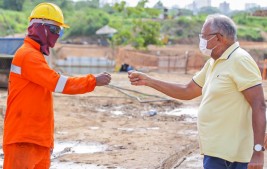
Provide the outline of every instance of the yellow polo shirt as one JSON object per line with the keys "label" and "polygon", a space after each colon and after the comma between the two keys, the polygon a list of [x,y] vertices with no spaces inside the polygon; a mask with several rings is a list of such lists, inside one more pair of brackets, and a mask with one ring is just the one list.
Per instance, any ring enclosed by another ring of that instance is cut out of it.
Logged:
{"label": "yellow polo shirt", "polygon": [[261,84],[261,74],[257,65],[253,59],[246,51],[239,47],[239,43],[237,41],[225,51],[220,58],[215,61],[212,58],[208,60],[200,72],[193,77],[194,82],[202,88],[202,100],[199,108],[198,117],[198,125],[200,149],[202,154],[224,159],[231,162],[249,162],[253,152],[253,144],[252,111],[250,106],[242,93],[242,91],[251,87]]}

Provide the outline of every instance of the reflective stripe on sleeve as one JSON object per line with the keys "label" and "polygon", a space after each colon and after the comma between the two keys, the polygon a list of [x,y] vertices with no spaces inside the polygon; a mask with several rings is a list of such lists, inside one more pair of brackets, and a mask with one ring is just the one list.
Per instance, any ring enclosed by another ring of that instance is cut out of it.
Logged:
{"label": "reflective stripe on sleeve", "polygon": [[11,70],[10,71],[16,74],[22,75],[21,74],[21,67],[11,64]]}
{"label": "reflective stripe on sleeve", "polygon": [[55,92],[60,93],[62,93],[66,84],[68,77],[66,76],[60,75],[60,77],[57,83],[55,90]]}

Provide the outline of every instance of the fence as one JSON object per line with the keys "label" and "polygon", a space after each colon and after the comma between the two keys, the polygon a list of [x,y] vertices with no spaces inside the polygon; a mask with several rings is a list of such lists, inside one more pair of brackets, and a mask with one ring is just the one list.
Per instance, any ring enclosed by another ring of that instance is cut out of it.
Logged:
{"label": "fence", "polygon": [[55,63],[56,67],[61,69],[63,72],[71,74],[82,74],[95,73],[99,73],[104,71],[108,71],[108,72],[112,71],[113,73],[115,63],[114,61],[103,57],[78,57],[72,56],[74,57],[68,57],[64,59],[59,59],[55,61]]}
{"label": "fence", "polygon": [[142,53],[135,51],[123,49],[119,49],[116,58],[116,62],[117,66],[119,66],[125,63],[130,65],[136,69],[146,70],[151,71],[168,72],[183,71],[186,73],[190,70],[197,70],[201,68],[204,64],[205,61],[203,57],[199,54],[194,51],[186,51],[183,53],[181,53],[173,55],[153,55],[145,53]]}

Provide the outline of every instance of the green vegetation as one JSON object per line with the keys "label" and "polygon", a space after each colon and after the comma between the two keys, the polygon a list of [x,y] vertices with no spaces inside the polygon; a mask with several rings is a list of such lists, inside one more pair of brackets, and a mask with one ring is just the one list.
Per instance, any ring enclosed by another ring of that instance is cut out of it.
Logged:
{"label": "green vegetation", "polygon": [[[96,30],[106,25],[108,25],[118,30],[112,37],[108,36],[112,45],[125,45],[130,44],[135,47],[140,49],[144,49],[151,44],[161,45],[163,42],[160,37],[168,37],[169,41],[178,42],[192,42],[196,43],[196,40],[207,15],[213,13],[219,12],[217,8],[202,8],[199,15],[194,15],[191,11],[184,9],[173,9],[169,10],[167,20],[159,19],[159,15],[163,14],[163,4],[158,2],[154,8],[147,8],[145,4],[149,1],[147,0],[140,0],[136,7],[127,7],[125,2],[117,3],[113,6],[107,4],[100,8],[99,7],[99,0],[87,0],[74,2],[69,0],[58,0],[53,3],[55,3],[60,6],[63,11],[65,17],[66,23],[70,25],[71,29],[66,29],[63,39],[67,40],[68,38],[85,36],[90,37],[98,37],[95,34]],[[0,0],[0,36],[4,36],[19,33],[26,33],[28,22],[28,17],[32,9],[43,0],[23,0],[19,1],[15,0]],[[232,15],[233,20],[238,24],[238,38],[242,40],[261,41],[267,40],[262,37],[263,32],[267,32],[267,19],[260,17],[252,17],[249,13],[243,12],[239,12]]]}
{"label": "green vegetation", "polygon": [[27,30],[28,19],[28,15],[24,14],[26,13],[16,11],[6,10],[0,8],[0,36],[11,35],[15,33],[20,33],[25,32],[26,28]]}
{"label": "green vegetation", "polygon": [[66,36],[90,36],[95,35],[95,32],[104,25],[108,24],[109,22],[109,17],[107,13],[103,11],[95,9],[91,8],[93,9],[87,10],[81,10],[73,13],[72,15],[73,16],[69,18],[67,22],[68,23],[71,25],[71,29],[67,30]]}
{"label": "green vegetation", "polygon": [[161,44],[160,37],[160,31],[161,27],[159,22],[153,20],[153,18],[157,17],[160,13],[160,11],[156,9],[146,8],[145,9],[145,4],[149,1],[145,0],[140,0],[136,7],[128,7],[124,6],[126,5],[124,1],[123,1],[119,4],[115,4],[114,8],[122,17],[119,21],[119,22],[114,21],[111,25],[118,30],[122,30],[124,31],[120,31],[112,37],[112,42],[114,45],[129,44],[129,42],[133,46],[138,49],[146,49],[148,45],[152,44],[159,45]]}
{"label": "green vegetation", "polygon": [[243,39],[245,39],[249,41],[263,41],[263,37],[261,35],[261,30],[259,29],[254,29],[256,28],[252,29],[244,28],[239,28],[238,31],[238,35],[239,37],[243,37]]}
{"label": "green vegetation", "polygon": [[239,26],[238,33],[239,38],[246,39],[244,40],[258,41],[262,41],[264,40],[262,36],[261,37],[261,32],[267,32],[267,21],[265,17],[259,17],[249,16],[249,15],[245,13],[241,13],[234,16],[233,19]]}

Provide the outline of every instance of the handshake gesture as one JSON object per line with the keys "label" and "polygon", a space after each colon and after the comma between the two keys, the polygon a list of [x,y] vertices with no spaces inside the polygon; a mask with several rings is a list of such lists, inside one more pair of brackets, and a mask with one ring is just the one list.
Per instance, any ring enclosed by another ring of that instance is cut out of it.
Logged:
{"label": "handshake gesture", "polygon": [[[146,74],[136,71],[129,71],[128,74],[129,81],[130,81],[132,85],[140,86],[141,85],[147,85],[147,84],[149,80],[149,76],[146,75]],[[110,83],[111,79],[111,75],[109,74],[110,73],[105,72],[101,73],[95,76],[96,78],[96,86],[101,86],[108,85]]]}

